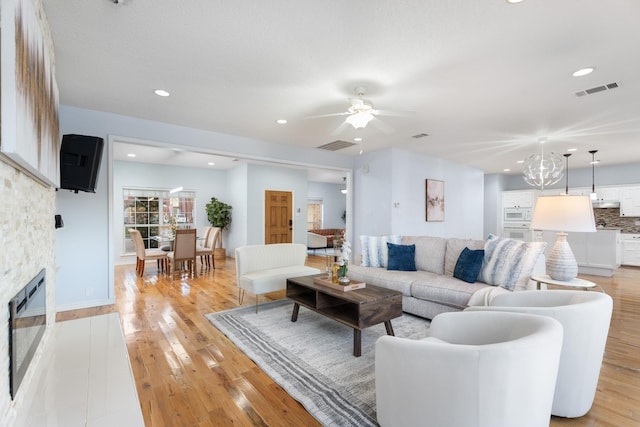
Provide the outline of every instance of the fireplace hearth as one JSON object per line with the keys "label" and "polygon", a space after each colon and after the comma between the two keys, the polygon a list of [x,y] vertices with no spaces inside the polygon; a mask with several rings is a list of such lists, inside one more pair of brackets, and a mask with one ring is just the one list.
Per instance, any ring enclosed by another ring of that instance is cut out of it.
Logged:
{"label": "fireplace hearth", "polygon": [[33,279],[10,300],[9,305],[10,322],[9,320],[10,390],[12,399],[14,398],[41,340],[46,328],[46,290],[45,269],[42,269]]}

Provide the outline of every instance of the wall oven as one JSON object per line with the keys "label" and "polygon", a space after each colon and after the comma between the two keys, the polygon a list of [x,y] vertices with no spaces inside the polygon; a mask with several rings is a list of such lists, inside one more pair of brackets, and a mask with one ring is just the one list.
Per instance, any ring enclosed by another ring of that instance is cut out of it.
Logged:
{"label": "wall oven", "polygon": [[531,221],[532,215],[532,208],[528,207],[524,208],[504,208],[503,219],[504,222],[527,222]]}
{"label": "wall oven", "polygon": [[505,223],[503,226],[503,230],[502,237],[504,237],[527,242],[530,242],[534,241],[534,231],[530,229],[530,222],[512,222],[510,223]]}

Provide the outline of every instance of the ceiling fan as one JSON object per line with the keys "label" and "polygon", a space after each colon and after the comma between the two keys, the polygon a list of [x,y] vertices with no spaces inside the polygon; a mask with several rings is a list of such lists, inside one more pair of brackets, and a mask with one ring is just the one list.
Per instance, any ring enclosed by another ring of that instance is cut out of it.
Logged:
{"label": "ceiling fan", "polygon": [[372,102],[364,98],[367,88],[366,86],[357,86],[354,91],[358,97],[349,99],[351,106],[345,112],[311,116],[307,118],[318,118],[336,116],[347,116],[344,122],[333,131],[331,135],[336,135],[342,132],[348,125],[352,125],[356,129],[364,128],[370,123],[384,133],[389,134],[393,133],[395,129],[376,117],[381,115],[394,116],[406,116],[412,114],[408,112],[400,112],[375,109]]}

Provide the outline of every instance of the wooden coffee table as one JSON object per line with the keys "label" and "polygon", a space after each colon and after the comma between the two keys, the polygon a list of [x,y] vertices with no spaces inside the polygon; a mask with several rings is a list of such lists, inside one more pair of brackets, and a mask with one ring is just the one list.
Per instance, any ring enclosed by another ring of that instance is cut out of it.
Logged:
{"label": "wooden coffee table", "polygon": [[402,316],[402,296],[401,292],[367,284],[365,288],[345,292],[314,283],[313,277],[326,277],[324,275],[296,277],[287,279],[286,296],[294,302],[294,306],[291,321],[296,323],[300,305],[353,328],[354,334],[353,355],[357,357],[361,356],[361,333],[362,329],[381,323],[385,324],[387,335],[394,335],[391,319]]}

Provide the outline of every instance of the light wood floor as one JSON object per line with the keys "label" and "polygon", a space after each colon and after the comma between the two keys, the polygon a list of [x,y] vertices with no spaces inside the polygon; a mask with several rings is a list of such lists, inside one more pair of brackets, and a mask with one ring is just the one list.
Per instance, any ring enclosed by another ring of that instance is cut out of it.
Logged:
{"label": "light wood floor", "polygon": [[[116,305],[107,307],[58,313],[58,321],[116,311],[120,314],[146,426],[200,426],[316,426],[320,424],[205,319],[204,314],[238,307],[234,259],[216,262],[216,271],[205,271],[196,278],[171,278],[156,274],[155,264],[148,263],[144,277],[139,279],[135,274],[135,266],[117,266],[115,274]],[[586,416],[576,419],[552,418],[550,426],[640,426],[640,268],[620,268],[612,278],[580,276],[598,283],[614,300],[614,310],[606,352],[593,408]],[[308,264],[322,268],[324,257],[309,256]],[[275,292],[260,300],[284,298],[284,292]],[[253,305],[255,300],[247,293],[243,305]]]}

